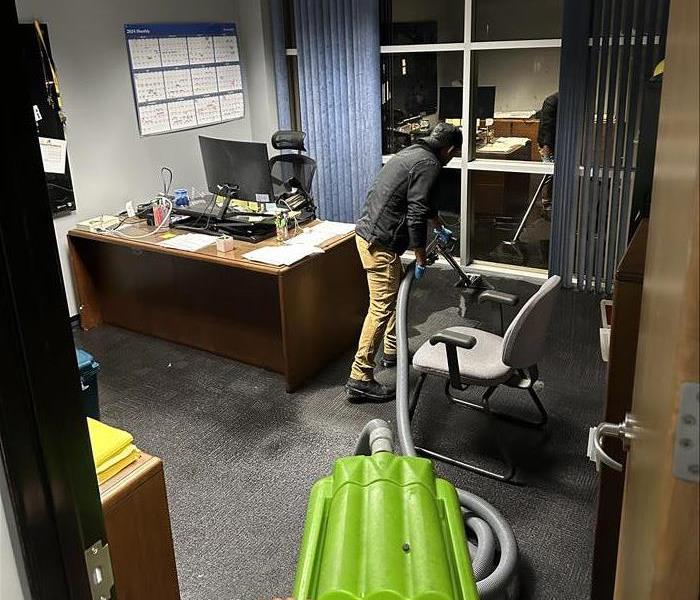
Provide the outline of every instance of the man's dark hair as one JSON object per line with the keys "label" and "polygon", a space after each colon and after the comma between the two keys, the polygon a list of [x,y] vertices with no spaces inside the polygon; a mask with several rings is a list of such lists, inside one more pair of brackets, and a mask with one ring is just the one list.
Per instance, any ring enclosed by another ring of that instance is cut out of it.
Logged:
{"label": "man's dark hair", "polygon": [[434,150],[439,150],[453,146],[461,149],[463,138],[461,129],[448,123],[442,122],[438,122],[435,126],[428,137],[424,138],[425,142]]}

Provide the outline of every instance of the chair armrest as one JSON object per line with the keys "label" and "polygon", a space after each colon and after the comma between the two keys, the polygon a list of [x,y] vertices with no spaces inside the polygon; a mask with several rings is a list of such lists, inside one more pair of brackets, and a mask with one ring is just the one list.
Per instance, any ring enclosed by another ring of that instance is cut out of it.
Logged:
{"label": "chair armrest", "polygon": [[496,290],[486,290],[479,295],[478,300],[479,303],[488,302],[496,303],[502,305],[515,306],[519,301],[519,296]]}
{"label": "chair armrest", "polygon": [[441,343],[466,349],[470,349],[474,347],[477,341],[474,336],[445,330],[438,333],[432,336],[429,341],[432,346]]}
{"label": "chair armrest", "polygon": [[439,343],[445,344],[449,374],[450,384],[453,388],[461,391],[466,388],[462,383],[457,352],[457,348],[471,349],[476,345],[477,339],[473,336],[452,331],[444,330],[430,337],[429,343],[433,346]]}

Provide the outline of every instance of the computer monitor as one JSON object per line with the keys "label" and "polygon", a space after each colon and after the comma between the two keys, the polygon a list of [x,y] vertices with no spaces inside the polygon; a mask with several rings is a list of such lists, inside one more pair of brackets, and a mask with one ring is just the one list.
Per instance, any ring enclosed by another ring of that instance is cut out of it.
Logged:
{"label": "computer monitor", "polygon": [[[238,198],[243,200],[256,201],[274,202],[273,188],[268,159],[267,145],[263,143],[247,142],[217,139],[199,136],[200,147],[206,176],[208,191],[215,195],[219,190],[219,186],[228,185],[238,185]],[[267,195],[264,200],[258,195]]]}
{"label": "computer monitor", "polygon": [[440,119],[462,119],[463,87],[440,87],[439,94],[439,115]]}
{"label": "computer monitor", "polygon": [[494,86],[478,86],[477,91],[476,116],[477,119],[493,118],[494,116],[495,97],[496,87]]}

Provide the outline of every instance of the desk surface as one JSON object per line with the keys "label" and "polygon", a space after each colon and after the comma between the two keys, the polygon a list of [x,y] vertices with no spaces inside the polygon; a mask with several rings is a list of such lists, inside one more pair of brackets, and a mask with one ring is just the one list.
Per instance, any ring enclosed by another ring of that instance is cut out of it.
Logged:
{"label": "desk surface", "polygon": [[[182,230],[172,229],[141,239],[136,239],[124,237],[110,233],[96,233],[72,228],[68,233],[69,237],[83,238],[97,241],[183,257],[191,259],[237,267],[253,271],[274,274],[280,274],[314,257],[307,257],[290,266],[277,267],[252,261],[243,257],[247,252],[267,246],[275,246],[277,242],[274,237],[257,243],[234,240],[234,249],[229,252],[219,252],[215,246],[216,236],[212,236],[212,245],[208,246],[196,251],[187,251],[161,246],[160,242],[178,235],[185,235],[190,232]],[[143,235],[153,230],[153,226],[148,226],[144,222],[123,228],[124,233],[131,235]],[[354,231],[346,234],[334,237],[321,244],[321,249],[329,249],[341,243],[348,238],[354,236]],[[316,220],[305,225],[302,229],[318,224],[320,221]]]}
{"label": "desk surface", "polygon": [[495,156],[507,156],[516,152],[522,149],[530,142],[529,138],[519,137],[498,137],[491,143],[476,147],[476,154],[487,154]]}
{"label": "desk surface", "polygon": [[121,492],[123,492],[125,484],[131,479],[135,477],[145,477],[150,476],[151,471],[159,469],[162,463],[159,458],[154,457],[142,451],[138,459],[98,486],[102,502],[105,507],[110,505]]}

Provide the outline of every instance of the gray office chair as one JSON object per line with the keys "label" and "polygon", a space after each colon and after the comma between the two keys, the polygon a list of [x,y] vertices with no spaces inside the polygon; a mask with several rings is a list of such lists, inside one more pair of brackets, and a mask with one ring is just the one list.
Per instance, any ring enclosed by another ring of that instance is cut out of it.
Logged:
{"label": "gray office chair", "polygon": [[[448,399],[462,406],[484,412],[494,417],[529,427],[543,428],[547,421],[547,413],[534,388],[539,379],[537,364],[544,351],[547,331],[562,279],[558,276],[551,276],[523,306],[502,337],[482,330],[466,327],[450,327],[434,335],[418,349],[413,358],[413,368],[421,374],[411,397],[410,416],[412,420],[424,382],[429,374],[446,379],[445,392]],[[490,404],[491,397],[500,385],[526,390],[538,413],[537,420],[530,420],[493,410]],[[495,472],[439,453],[429,449],[416,447],[418,453],[503,481],[510,481],[515,474],[515,467],[510,464],[505,472]],[[486,388],[480,403],[467,401],[454,395],[452,390],[463,391],[472,385]]]}

